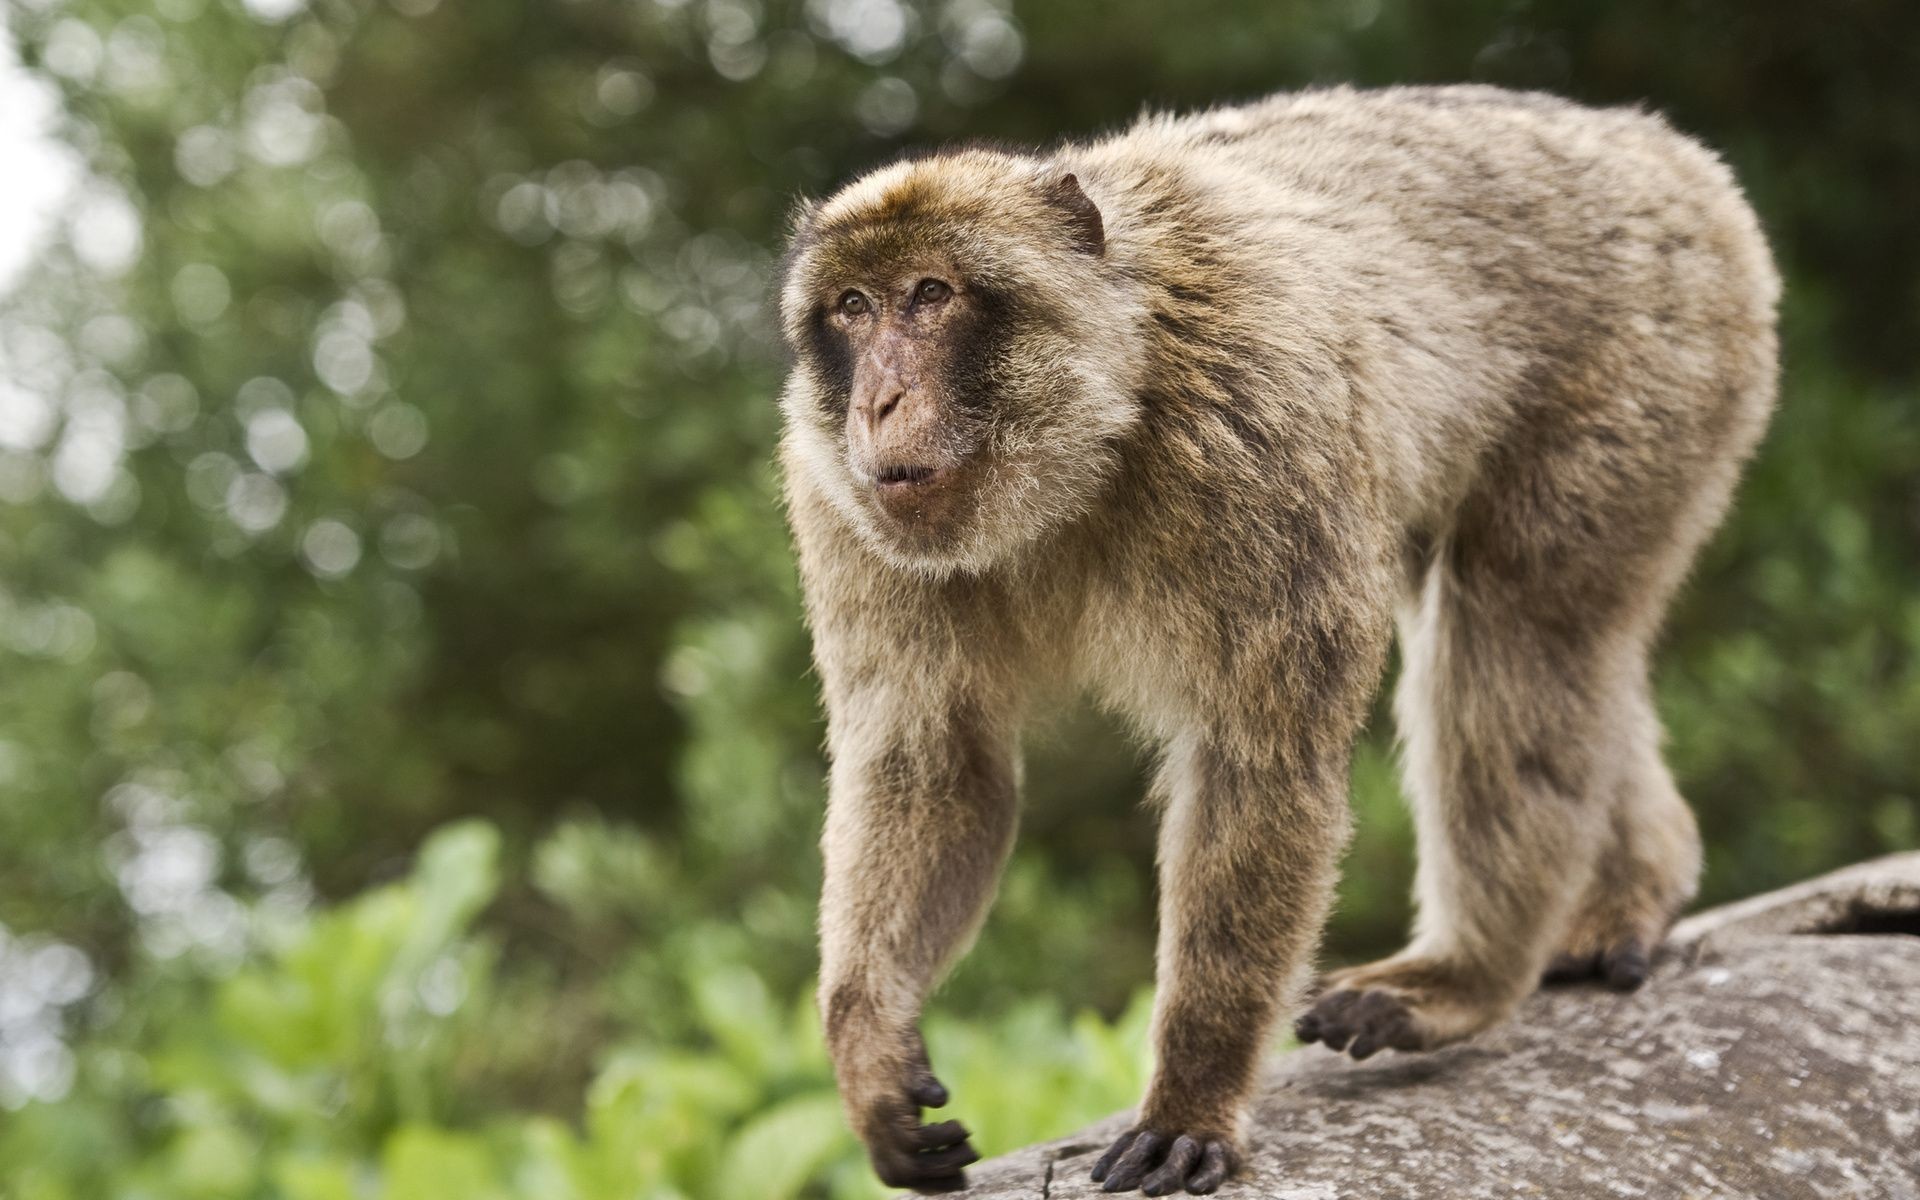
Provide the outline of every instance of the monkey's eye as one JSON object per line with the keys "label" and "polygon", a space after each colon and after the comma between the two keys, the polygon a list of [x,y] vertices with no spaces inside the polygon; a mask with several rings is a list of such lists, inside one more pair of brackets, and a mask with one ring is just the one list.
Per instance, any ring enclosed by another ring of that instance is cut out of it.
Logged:
{"label": "monkey's eye", "polygon": [[915,296],[919,303],[936,303],[947,299],[952,293],[951,287],[943,281],[930,278],[921,281],[916,287]]}
{"label": "monkey's eye", "polygon": [[838,308],[843,315],[849,317],[856,317],[864,315],[871,311],[870,302],[866,296],[857,290],[849,290],[841,296],[838,302]]}

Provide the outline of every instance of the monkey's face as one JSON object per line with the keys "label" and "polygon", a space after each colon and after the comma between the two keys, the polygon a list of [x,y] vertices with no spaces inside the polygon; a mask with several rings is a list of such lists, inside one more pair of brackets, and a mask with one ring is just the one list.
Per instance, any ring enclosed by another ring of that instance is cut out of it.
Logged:
{"label": "monkey's face", "polygon": [[1108,277],[1100,214],[1073,179],[1029,160],[973,151],[897,165],[859,182],[805,216],[795,237],[782,296],[783,322],[796,365],[785,392],[787,470],[804,472],[874,550],[902,567],[935,572],[984,569],[1091,507],[1111,473],[1113,440],[1134,418],[1135,335],[1121,290]]}
{"label": "monkey's face", "polygon": [[815,347],[847,381],[843,431],[846,461],[855,482],[903,543],[938,545],[963,523],[977,497],[978,458],[989,435],[994,359],[1003,349],[995,335],[997,302],[962,279],[949,263],[925,263],[854,282],[837,296],[816,326]]}

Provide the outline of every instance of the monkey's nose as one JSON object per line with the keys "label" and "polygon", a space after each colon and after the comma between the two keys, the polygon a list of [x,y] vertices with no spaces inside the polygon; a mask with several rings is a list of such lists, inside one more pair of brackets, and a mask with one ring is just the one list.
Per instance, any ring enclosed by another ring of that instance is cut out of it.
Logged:
{"label": "monkey's nose", "polygon": [[877,389],[867,402],[858,408],[870,435],[876,433],[882,424],[899,406],[905,395],[905,387],[890,382]]}

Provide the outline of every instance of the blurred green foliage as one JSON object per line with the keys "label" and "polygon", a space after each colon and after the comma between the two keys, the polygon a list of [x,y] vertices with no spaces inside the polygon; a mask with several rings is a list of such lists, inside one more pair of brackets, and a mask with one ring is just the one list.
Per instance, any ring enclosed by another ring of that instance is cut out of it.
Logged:
{"label": "blurred green foliage", "polygon": [[[687,1019],[700,1038],[697,1049],[648,1044],[612,1054],[587,1086],[577,1123],[526,1112],[467,1076],[504,1034],[539,1023],[535,1008],[495,993],[497,944],[472,928],[475,914],[496,895],[499,835],[490,824],[464,821],[430,836],[409,879],[365,893],[322,915],[282,923],[266,934],[256,960],[231,972],[174,979],[145,1001],[155,1009],[129,1045],[82,1045],[88,1087],[63,1101],[31,1103],[0,1128],[0,1161],[9,1167],[0,1194],[25,1200],[74,1200],[102,1196],[346,1200],[457,1196],[474,1200],[590,1200],[601,1197],[775,1200],[811,1191],[844,1200],[885,1195],[844,1126],[812,1003],[781,1003],[745,964],[720,965],[689,980]],[[1068,1025],[1050,1001],[1034,1001],[988,1024],[931,1023],[927,1034],[935,1051],[959,1065],[952,1080],[985,1105],[975,1135],[1005,1149],[1035,1128],[1094,1119],[1144,1080],[1145,1000],[1112,1026],[1089,1014]]]}
{"label": "blurred green foliage", "polygon": [[[1148,104],[1199,105],[1315,82],[1484,80],[1659,107],[1727,153],[1751,189],[1789,275],[1785,400],[1769,442],[1676,614],[1658,677],[1674,765],[1709,838],[1708,899],[1745,894],[1920,838],[1920,143],[1920,8],[1895,0],[1848,0],[1822,8],[1664,0],[1047,0],[17,0],[5,13],[25,64],[53,87],[87,179],[0,324],[0,1197],[849,1196],[873,1192],[836,1114],[806,998],[821,795],[818,720],[770,463],[780,362],[765,304],[786,205],[908,145],[974,135],[1037,142],[1114,127]],[[929,1040],[962,1114],[991,1152],[1129,1103],[1143,1073],[1143,985],[1151,973],[1151,819],[1137,806],[1142,761],[1102,716],[1080,710],[1033,736],[1024,835],[993,920],[937,1004]],[[1412,855],[1384,721],[1355,764],[1359,827],[1329,952],[1352,958],[1390,948],[1404,928]]]}

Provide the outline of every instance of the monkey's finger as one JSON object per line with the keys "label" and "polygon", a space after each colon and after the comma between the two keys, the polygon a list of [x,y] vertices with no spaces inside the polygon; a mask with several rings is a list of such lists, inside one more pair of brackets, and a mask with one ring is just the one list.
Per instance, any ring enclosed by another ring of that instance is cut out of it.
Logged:
{"label": "monkey's finger", "polygon": [[1349,1023],[1354,1028],[1354,1036],[1347,1052],[1357,1061],[1372,1055],[1383,1046],[1385,1027],[1401,1009],[1390,996],[1378,992],[1366,992],[1348,1013]]}
{"label": "monkey's finger", "polygon": [[1353,1010],[1361,995],[1351,991],[1343,990],[1323,997],[1309,1014],[1316,1024],[1314,1030],[1318,1040],[1328,1048],[1337,1052],[1344,1050],[1353,1037],[1356,1014]]}
{"label": "monkey's finger", "polygon": [[1649,956],[1645,947],[1638,939],[1630,939],[1601,956],[1602,973],[1607,987],[1616,991],[1636,991],[1646,980],[1650,971]]}
{"label": "monkey's finger", "polygon": [[940,1107],[945,1105],[948,1099],[948,1092],[933,1073],[929,1055],[923,1038],[916,1029],[912,1036],[912,1047],[907,1074],[907,1093],[910,1099],[922,1107]]}
{"label": "monkey's finger", "polygon": [[1357,1036],[1348,1051],[1356,1060],[1365,1058],[1383,1048],[1393,1048],[1403,1050],[1418,1048],[1422,1041],[1414,1017],[1403,998],[1384,992],[1368,992],[1352,1013]]}
{"label": "monkey's finger", "polygon": [[1130,1130],[1120,1136],[1096,1163],[1091,1172],[1091,1179],[1095,1182],[1102,1182],[1133,1141],[1139,1134],[1139,1130]]}
{"label": "monkey's finger", "polygon": [[1102,1186],[1108,1192],[1130,1190],[1136,1187],[1144,1176],[1158,1161],[1167,1142],[1166,1136],[1150,1130],[1143,1130],[1109,1172]]}
{"label": "monkey's finger", "polygon": [[934,1124],[918,1126],[909,1132],[908,1138],[919,1150],[932,1150],[957,1145],[966,1141],[970,1135],[962,1123],[955,1119]]}
{"label": "monkey's finger", "polygon": [[1321,1035],[1321,1027],[1316,1012],[1310,1011],[1296,1021],[1294,1028],[1296,1038],[1304,1044],[1310,1044],[1318,1041]]}
{"label": "monkey's finger", "polygon": [[1203,1155],[1203,1146],[1190,1135],[1181,1135],[1174,1142],[1162,1164],[1141,1183],[1140,1188],[1147,1196],[1164,1196],[1179,1190],[1185,1183],[1189,1173]]}
{"label": "monkey's finger", "polygon": [[1597,956],[1591,955],[1582,956],[1563,952],[1559,954],[1549,963],[1542,976],[1542,984],[1561,984],[1589,978],[1594,974],[1598,963]]}
{"label": "monkey's finger", "polygon": [[1325,1047],[1337,1053],[1344,1051],[1354,1035],[1354,1031],[1351,1025],[1343,1021],[1336,1021],[1323,1026],[1320,1040]]}
{"label": "monkey's finger", "polygon": [[965,1167],[979,1161],[980,1155],[970,1145],[963,1143],[945,1149],[923,1152],[913,1156],[914,1167],[926,1176],[935,1177],[957,1174]]}
{"label": "monkey's finger", "polygon": [[931,1108],[943,1107],[949,1100],[949,1094],[946,1088],[928,1071],[922,1070],[908,1085],[908,1097],[920,1107]]}
{"label": "monkey's finger", "polygon": [[1411,1014],[1403,1012],[1397,1019],[1390,1023],[1384,1032],[1383,1041],[1387,1047],[1401,1051],[1417,1051],[1427,1048],[1429,1043]]}
{"label": "monkey's finger", "polygon": [[[943,1193],[961,1190],[966,1186],[966,1178],[960,1168],[975,1160],[955,1156],[950,1160],[889,1147],[874,1153],[873,1164],[881,1182],[890,1188],[909,1188],[920,1193]],[[942,1150],[941,1155],[950,1153]]]}
{"label": "monkey's finger", "polygon": [[1233,1169],[1235,1158],[1224,1143],[1216,1141],[1208,1144],[1203,1155],[1199,1169],[1187,1183],[1187,1192],[1196,1195],[1209,1194],[1215,1191]]}

